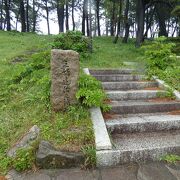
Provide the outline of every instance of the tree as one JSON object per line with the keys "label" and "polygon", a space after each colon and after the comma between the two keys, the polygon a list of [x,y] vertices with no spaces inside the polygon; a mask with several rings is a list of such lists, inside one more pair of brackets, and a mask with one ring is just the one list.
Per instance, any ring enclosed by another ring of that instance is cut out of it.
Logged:
{"label": "tree", "polygon": [[49,13],[50,7],[48,5],[48,0],[42,0],[43,6],[42,7],[46,12],[46,18],[45,16],[46,19],[48,32],[48,36],[50,34],[50,30],[49,17]]}
{"label": "tree", "polygon": [[145,12],[145,4],[144,0],[138,0],[136,10],[136,16],[137,26],[136,41],[136,47],[139,47],[143,41],[144,29]]}
{"label": "tree", "polygon": [[100,10],[100,0],[95,0],[96,6],[96,10],[97,22],[98,36],[101,36],[100,25],[100,12],[99,14]]}
{"label": "tree", "polygon": [[56,0],[57,10],[58,21],[59,27],[59,32],[64,32],[64,2],[61,1],[63,0]]}
{"label": "tree", "polygon": [[9,31],[11,30],[11,24],[10,19],[11,21],[10,12],[10,7],[11,1],[9,0],[4,0],[5,10],[6,14],[5,21],[7,24],[6,28],[8,32]]}
{"label": "tree", "polygon": [[125,35],[122,42],[125,43],[127,43],[129,35],[129,30],[130,26],[128,16],[129,11],[129,7],[130,1],[128,0],[126,0],[126,4],[124,16],[125,31]]}

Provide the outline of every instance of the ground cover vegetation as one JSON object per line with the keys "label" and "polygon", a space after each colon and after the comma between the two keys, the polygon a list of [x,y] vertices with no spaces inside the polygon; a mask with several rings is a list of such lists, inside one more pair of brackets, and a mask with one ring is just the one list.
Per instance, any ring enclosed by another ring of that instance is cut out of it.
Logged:
{"label": "ground cover vegetation", "polygon": [[[11,159],[6,156],[6,153],[11,146],[27,132],[29,128],[35,124],[39,126],[41,131],[41,135],[40,139],[48,140],[61,150],[86,152],[87,157],[86,166],[92,165],[93,156],[94,140],[92,126],[89,114],[88,107],[84,106],[80,103],[74,106],[70,106],[65,113],[55,113],[51,111],[50,100],[50,55],[51,43],[54,39],[54,37],[42,36],[38,36],[34,34],[28,34],[28,35],[11,32],[0,32],[0,39],[4,39],[4,46],[12,53],[11,55],[4,53],[0,63],[2,64],[0,72],[1,83],[0,102],[0,150],[0,173],[6,172],[7,169],[12,166],[18,170],[24,170],[27,168],[32,168],[34,161],[34,153],[37,146],[32,147],[27,150],[21,150],[17,153],[17,157],[15,159]],[[9,46],[9,38],[14,44],[14,50]],[[27,42],[32,38],[31,44]]]}
{"label": "ground cover vegetation", "polygon": [[176,44],[167,41],[167,38],[163,37],[161,37],[152,42],[143,46],[143,48],[145,51],[146,69],[147,74],[149,78],[152,78],[152,76],[156,76],[161,79],[163,80],[173,88],[179,91],[180,91],[180,63],[174,52],[173,54],[173,47],[175,53],[177,49],[176,46]]}
{"label": "ground cover vegetation", "polygon": [[[41,135],[40,139],[44,139],[50,141],[59,149],[73,151],[80,151],[84,152],[86,159],[85,166],[91,166],[95,164],[94,136],[88,109],[91,106],[99,106],[106,111],[110,108],[104,104],[106,97],[98,81],[93,78],[83,74],[81,69],[81,76],[79,82],[80,89],[77,94],[77,98],[79,102],[76,106],[72,106],[68,108],[66,113],[55,113],[51,111],[50,102],[50,48],[59,46],[58,41],[61,43],[63,38],[69,38],[68,42],[74,42],[67,45],[67,49],[71,48],[84,54],[81,57],[81,68],[85,67],[96,68],[116,68],[125,67],[124,61],[134,61],[147,66],[145,67],[150,67],[149,75],[158,75],[159,71],[166,72],[166,76],[164,75],[160,76],[161,79],[165,76],[164,80],[175,88],[179,90],[179,83],[178,75],[179,71],[173,68],[178,68],[179,62],[175,60],[169,60],[169,56],[173,55],[170,49],[173,48],[173,52],[177,54],[177,46],[167,44],[161,39],[154,42],[145,42],[145,49],[137,49],[134,45],[135,39],[129,39],[129,44],[123,44],[120,40],[116,44],[112,43],[113,37],[98,37],[92,39],[93,45],[89,46],[89,41],[87,41],[83,38],[82,44],[78,44],[77,41],[82,40],[82,35],[78,32],[63,34],[56,36],[42,36],[31,33],[7,32],[0,31],[0,60],[1,64],[0,69],[0,81],[1,85],[0,98],[0,172],[5,173],[9,167],[14,167],[18,170],[22,170],[33,167],[34,161],[34,153],[37,146],[36,144],[31,148],[27,150],[20,150],[16,159],[11,159],[6,156],[7,150],[31,127],[36,124],[41,128]],[[147,62],[143,55],[146,50],[149,59]],[[157,45],[160,51],[152,51]],[[93,48],[93,53],[89,53],[89,47]],[[77,44],[78,46],[72,48],[72,44]],[[155,74],[151,73],[155,68]],[[166,42],[173,41],[168,39]],[[159,63],[155,63],[157,59]]]}

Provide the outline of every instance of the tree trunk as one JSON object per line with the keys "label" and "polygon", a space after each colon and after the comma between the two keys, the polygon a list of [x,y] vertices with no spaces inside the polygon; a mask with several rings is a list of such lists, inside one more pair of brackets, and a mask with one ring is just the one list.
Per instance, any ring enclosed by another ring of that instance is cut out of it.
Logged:
{"label": "tree trunk", "polygon": [[137,27],[136,42],[136,47],[140,47],[143,41],[144,29],[145,12],[145,5],[143,0],[138,0],[137,6],[136,9]]}
{"label": "tree trunk", "polygon": [[126,0],[126,6],[124,15],[125,21],[125,35],[122,42],[125,43],[127,43],[129,35],[129,28],[130,28],[128,16],[129,10],[129,0]]}
{"label": "tree trunk", "polygon": [[26,32],[26,21],[25,14],[24,1],[22,0],[20,2],[20,14],[21,28],[21,32]]}
{"label": "tree trunk", "polygon": [[[88,38],[90,35],[89,23],[89,19],[88,10],[87,8],[85,12],[87,13],[85,13],[86,15],[85,14],[86,20],[86,28]],[[88,1],[86,3],[87,3],[86,7],[88,8],[88,2],[90,0],[86,0]]]}
{"label": "tree trunk", "polygon": [[122,9],[122,0],[119,0],[119,15],[118,20],[117,33],[115,38],[113,42],[114,43],[116,44],[117,43],[120,32],[121,27],[121,23]]}
{"label": "tree trunk", "polygon": [[32,31],[35,32],[36,30],[36,18],[35,5],[35,0],[33,0],[33,27]]}
{"label": "tree trunk", "polygon": [[0,13],[1,11],[0,20],[0,30],[3,30],[3,4],[4,4],[3,0],[0,1],[1,2],[0,5]]}
{"label": "tree trunk", "polygon": [[31,31],[30,30],[29,25],[29,0],[27,0],[26,3],[27,3],[26,6],[26,20],[27,28],[27,32]]}
{"label": "tree trunk", "polygon": [[48,35],[50,35],[50,31],[49,18],[49,13],[48,2],[46,0],[45,5],[46,15],[47,27],[48,31]]}
{"label": "tree trunk", "polygon": [[165,18],[162,7],[164,5],[162,3],[158,3],[157,5],[156,3],[156,10],[158,21],[159,27],[159,31],[158,36],[166,36],[167,38],[168,34],[166,30]]}
{"label": "tree trunk", "polygon": [[97,22],[98,36],[101,36],[100,27],[100,16],[99,12],[100,4],[100,0],[96,0],[96,10]]}
{"label": "tree trunk", "polygon": [[113,7],[112,11],[111,24],[110,33],[111,31],[111,36],[114,36],[115,30],[114,32],[115,20],[115,1],[113,1]]}
{"label": "tree trunk", "polygon": [[86,1],[88,0],[84,0],[83,5],[83,10],[82,23],[82,34],[85,35],[85,28],[86,14],[86,3],[87,5]]}
{"label": "tree trunk", "polygon": [[73,31],[75,30],[75,26],[74,13],[74,0],[72,0],[72,19]]}
{"label": "tree trunk", "polygon": [[[146,24],[146,31],[145,31],[143,39],[147,38],[148,34],[148,30],[152,27],[151,26],[152,23],[155,10],[155,8],[152,8],[154,9],[149,12],[148,11],[148,15],[146,21],[147,21]],[[150,16],[150,17],[149,18],[149,16]]]}
{"label": "tree trunk", "polygon": [[90,34],[91,39],[92,37],[92,0],[89,0],[89,24]]}
{"label": "tree trunk", "polygon": [[10,31],[11,29],[10,16],[10,1],[9,0],[5,0],[4,2],[6,15],[6,19],[7,27],[6,26],[7,31]]}
{"label": "tree trunk", "polygon": [[69,31],[69,15],[68,8],[69,10],[68,0],[66,3],[66,31]]}
{"label": "tree trunk", "polygon": [[58,20],[59,28],[59,32],[64,32],[64,5],[62,1],[61,3],[61,0],[60,1],[58,0],[57,1],[57,10]]}

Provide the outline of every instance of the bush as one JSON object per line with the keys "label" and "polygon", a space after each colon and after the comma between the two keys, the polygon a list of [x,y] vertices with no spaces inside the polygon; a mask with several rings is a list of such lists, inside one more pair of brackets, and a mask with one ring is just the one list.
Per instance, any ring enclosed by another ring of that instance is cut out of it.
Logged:
{"label": "bush", "polygon": [[105,99],[106,101],[107,97],[104,91],[102,90],[101,83],[94,78],[94,77],[84,74],[83,73],[80,77],[79,82],[79,90],[76,94],[77,99],[84,105],[88,107],[93,107],[93,106],[97,107],[101,107],[103,111],[107,111],[109,110],[109,106],[106,104],[105,103]]}
{"label": "bush", "polygon": [[53,49],[59,49],[68,50],[72,50],[76,51],[81,54],[87,53],[89,50],[90,40],[88,38],[84,37],[80,31],[69,31],[65,33],[62,33],[56,36],[53,43],[51,44]]}
{"label": "bush", "polygon": [[160,37],[149,45],[147,45],[143,47],[145,50],[145,57],[147,62],[146,67],[146,72],[149,78],[150,78],[153,76],[157,76],[164,81],[169,84],[174,88],[178,90],[180,89],[179,85],[180,81],[180,77],[179,76],[180,72],[180,68],[177,63],[176,60],[176,56],[172,53],[172,49],[174,46],[174,44],[172,43],[167,43],[167,39],[164,37]]}
{"label": "bush", "polygon": [[174,45],[175,44],[169,43],[165,43],[163,42],[167,39],[164,37],[160,37],[151,44],[144,47],[145,51],[145,57],[147,61],[147,65],[146,66],[147,72],[149,76],[156,75],[157,75],[162,71],[166,70],[166,68],[171,66],[172,67],[175,60],[174,55],[171,50]]}

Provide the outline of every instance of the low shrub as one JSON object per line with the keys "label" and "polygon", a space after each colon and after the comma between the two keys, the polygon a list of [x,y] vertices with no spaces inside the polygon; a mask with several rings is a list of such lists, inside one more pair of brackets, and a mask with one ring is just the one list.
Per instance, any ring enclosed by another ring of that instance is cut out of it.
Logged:
{"label": "low shrub", "polygon": [[146,72],[149,78],[150,78],[153,76],[157,76],[161,79],[163,80],[174,88],[178,90],[180,90],[179,84],[180,82],[180,75],[179,77],[180,72],[180,68],[178,65],[177,61],[176,56],[172,51],[172,49],[175,45],[172,43],[167,43],[167,39],[165,37],[161,37],[157,39],[150,44],[143,47],[144,50],[145,48],[146,69]]}
{"label": "low shrub", "polygon": [[107,111],[111,108],[106,104],[105,103],[105,99],[106,101],[107,97],[104,91],[102,90],[101,83],[93,77],[85,74],[81,74],[79,81],[79,89],[77,93],[76,94],[77,99],[84,105],[88,107],[101,107],[103,111]]}
{"label": "low shrub", "polygon": [[84,55],[89,52],[90,48],[90,40],[86,37],[84,37],[80,31],[69,31],[65,33],[60,33],[60,34],[56,36],[53,43],[51,43],[52,48],[55,49],[72,50],[76,51],[82,55]]}

